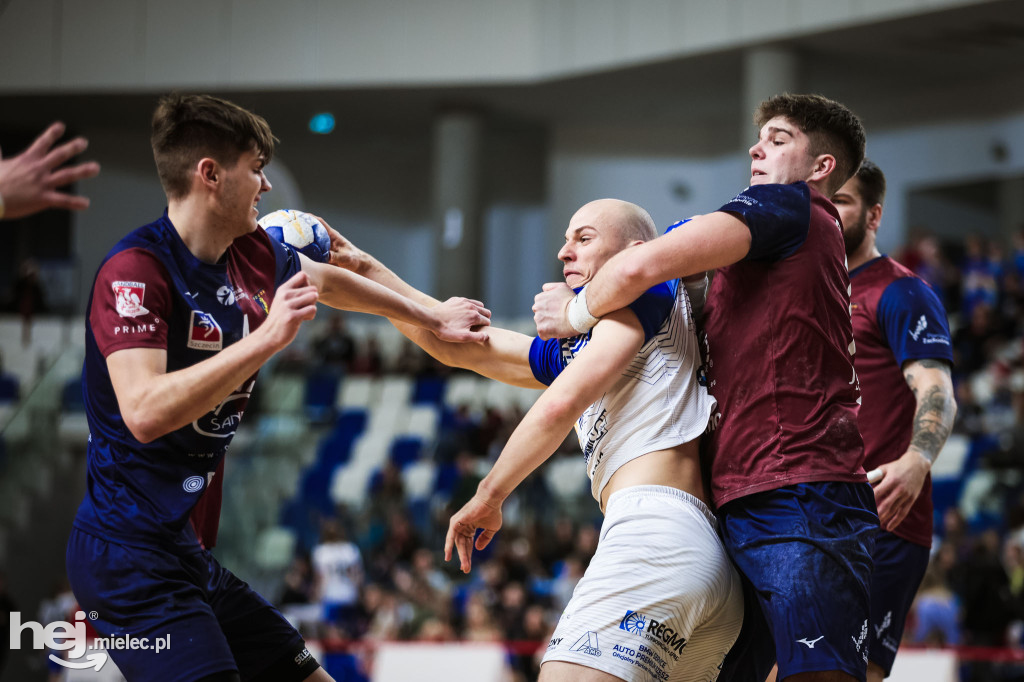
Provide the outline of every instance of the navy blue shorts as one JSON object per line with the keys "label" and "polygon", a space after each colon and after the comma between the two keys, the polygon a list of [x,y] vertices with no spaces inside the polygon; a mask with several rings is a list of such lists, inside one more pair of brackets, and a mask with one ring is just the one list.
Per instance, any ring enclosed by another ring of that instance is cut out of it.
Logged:
{"label": "navy blue shorts", "polygon": [[880,531],[876,538],[874,553],[874,569],[871,585],[871,611],[869,639],[869,660],[879,666],[889,675],[902,637],[907,616],[928,565],[930,553],[929,548],[908,541],[886,531]]}
{"label": "navy blue shorts", "polygon": [[779,667],[779,679],[805,672],[839,670],[864,681],[867,663],[872,555],[878,522],[872,489],[867,483],[824,482],[799,484],[739,498],[719,508],[718,517],[725,547],[744,578],[747,600],[743,630],[724,664],[721,680],[764,680],[774,658]]}
{"label": "navy blue shorts", "polygon": [[109,542],[74,527],[70,535],[67,552],[68,579],[83,612],[98,614],[89,623],[101,634],[108,637],[148,638],[150,643],[169,635],[168,646],[157,654],[151,644],[149,649],[107,650],[127,680],[177,681],[194,680],[222,671],[238,671],[242,680],[250,680],[295,651],[296,665],[309,662],[302,637],[273,606],[217,562],[207,550],[182,555],[155,548],[131,547]]}

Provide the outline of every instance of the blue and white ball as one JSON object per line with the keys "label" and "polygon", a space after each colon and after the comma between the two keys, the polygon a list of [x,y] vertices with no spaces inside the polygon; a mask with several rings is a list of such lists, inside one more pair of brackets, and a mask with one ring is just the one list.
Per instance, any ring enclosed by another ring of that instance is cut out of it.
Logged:
{"label": "blue and white ball", "polygon": [[269,235],[279,241],[290,245],[311,259],[318,262],[328,262],[330,254],[330,237],[325,227],[312,215],[298,210],[286,209],[274,211],[262,217],[258,223]]}

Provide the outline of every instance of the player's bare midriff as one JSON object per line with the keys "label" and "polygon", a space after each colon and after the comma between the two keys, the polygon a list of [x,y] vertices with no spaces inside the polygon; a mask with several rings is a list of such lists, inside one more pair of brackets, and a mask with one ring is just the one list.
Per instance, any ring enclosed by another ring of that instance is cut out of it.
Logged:
{"label": "player's bare midriff", "polygon": [[695,439],[675,447],[651,452],[627,462],[616,470],[601,493],[601,508],[603,512],[611,494],[619,490],[638,485],[657,485],[673,487],[688,493],[708,504],[700,469],[699,440]]}

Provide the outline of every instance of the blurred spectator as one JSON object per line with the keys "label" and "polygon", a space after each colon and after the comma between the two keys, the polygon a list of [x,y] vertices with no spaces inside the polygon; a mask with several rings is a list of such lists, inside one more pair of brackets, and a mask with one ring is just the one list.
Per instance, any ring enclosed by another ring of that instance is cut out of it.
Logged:
{"label": "blurred spectator", "polygon": [[1024,370],[1016,369],[1007,382],[1010,393],[1010,406],[1013,416],[1007,429],[999,435],[999,447],[986,459],[990,467],[1006,470],[1021,470],[1024,466]]}
{"label": "blurred spectator", "polygon": [[465,622],[461,638],[466,641],[502,641],[503,633],[495,622],[488,606],[480,594],[472,594],[467,602],[465,612]]}
{"label": "blurred spectator", "polygon": [[323,610],[323,621],[335,624],[344,632],[350,632],[353,628],[356,603],[364,576],[361,553],[356,545],[347,541],[341,525],[335,518],[323,521],[321,532],[321,542],[312,550],[311,559],[314,576],[314,593]]}
{"label": "blurred spectator", "polygon": [[303,554],[294,557],[285,574],[283,581],[283,588],[276,603],[281,607],[293,604],[310,604],[313,600],[313,581],[312,568],[309,558]]}
{"label": "blurred spectator", "polygon": [[361,375],[380,376],[383,371],[383,361],[379,341],[376,336],[369,336],[358,350],[353,360],[351,370],[352,374]]}
{"label": "blurred spectator", "polygon": [[942,251],[941,245],[936,237],[929,235],[924,235],[918,241],[916,247],[916,258],[910,259],[917,262],[917,266],[910,268],[929,284],[939,296],[948,311],[957,310],[959,302],[951,297],[951,290],[959,277],[958,273],[948,263]]}
{"label": "blurred spectator", "polygon": [[524,618],[527,607],[527,594],[522,582],[509,582],[503,586],[500,596],[500,605],[498,611],[498,619],[505,637],[514,641],[520,641],[525,639]]}
{"label": "blurred spectator", "polygon": [[974,304],[966,325],[955,332],[953,338],[953,342],[955,357],[955,369],[958,374],[970,374],[976,372],[984,367],[993,348],[993,342],[997,337],[999,331],[992,307],[987,302],[979,301]]}
{"label": "blurred spectator", "polygon": [[415,639],[419,641],[434,643],[441,643],[451,641],[455,639],[454,632],[449,624],[437,618],[430,617],[422,622],[416,634]]}
{"label": "blurred spectator", "polygon": [[955,597],[946,582],[941,568],[933,562],[926,571],[913,607],[916,624],[909,639],[911,643],[928,646],[957,646],[960,642],[960,629],[958,621],[958,609]]}
{"label": "blurred spectator", "polygon": [[1010,598],[1009,608],[1012,620],[1010,628],[1009,644],[1016,648],[1024,647],[1024,548],[1021,533],[1017,532],[1006,540],[1003,551],[1003,564],[1007,575]]}
{"label": "blurred spectator", "polygon": [[6,306],[7,310],[20,316],[22,323],[22,344],[27,347],[31,342],[31,325],[34,317],[48,312],[45,293],[40,277],[39,264],[33,259],[29,258],[22,261],[19,266],[17,278],[13,285],[11,296]]}
{"label": "blurred spectator", "polygon": [[327,326],[312,342],[312,350],[313,360],[318,368],[328,368],[343,374],[351,371],[356,355],[354,338],[347,332],[344,315],[340,313],[333,313],[329,319]]}
{"label": "blurred spectator", "polygon": [[1013,615],[1009,606],[1010,596],[1009,582],[1001,561],[999,534],[991,529],[984,532],[974,544],[973,550],[962,568],[962,575],[960,596],[963,608],[962,624],[965,643],[974,646],[1005,646],[1006,631]]}
{"label": "blurred spectator", "polygon": [[393,575],[394,570],[398,565],[409,566],[416,550],[421,546],[414,527],[404,511],[397,510],[392,512],[388,518],[388,525],[381,544],[372,550],[371,561],[371,571],[374,579],[386,580]]}
{"label": "blurred spectator", "polygon": [[367,596],[374,595],[367,601],[375,606],[369,611],[371,615],[368,627],[366,631],[366,638],[372,641],[381,641],[398,640],[400,632],[404,624],[412,619],[412,608],[407,604],[403,602],[393,593],[385,589],[380,589],[373,591],[368,591]]}
{"label": "blurred spectator", "polygon": [[1002,270],[1001,253],[996,249],[989,251],[983,239],[976,235],[968,234],[964,241],[965,253],[961,271],[961,311],[964,317],[970,318],[975,306],[985,303],[991,310],[999,304],[999,283],[1002,278]]}
{"label": "blurred spectator", "polygon": [[435,564],[436,550],[421,548],[414,552],[412,566],[412,572],[417,579],[438,594],[447,594],[450,589],[450,582],[448,578]]}
{"label": "blurred spectator", "polygon": [[377,521],[385,521],[395,515],[404,513],[407,504],[403,482],[400,469],[393,463],[388,461],[381,468],[378,475],[372,478],[370,484],[370,494],[369,513],[371,518]]}
{"label": "blurred spectator", "polygon": [[[553,566],[569,557],[574,550],[575,540],[575,526],[572,518],[563,515],[555,519],[549,528],[538,529],[534,536],[538,538],[537,553],[542,563],[548,566]],[[546,518],[545,524],[549,523]]]}
{"label": "blurred spectator", "polygon": [[456,474],[456,481],[454,485],[448,507],[448,514],[460,508],[473,497],[482,478],[481,467],[483,463],[480,458],[467,450],[461,450],[455,458]]}
{"label": "blurred spectator", "polygon": [[562,562],[555,576],[552,590],[553,606],[558,611],[564,610],[570,599],[577,584],[585,572],[587,563],[580,555],[572,554]]}

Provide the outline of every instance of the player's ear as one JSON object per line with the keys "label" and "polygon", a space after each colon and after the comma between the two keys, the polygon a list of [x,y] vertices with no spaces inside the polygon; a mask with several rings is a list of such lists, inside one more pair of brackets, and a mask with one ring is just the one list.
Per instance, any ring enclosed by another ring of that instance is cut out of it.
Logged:
{"label": "player's ear", "polygon": [[813,170],[813,174],[810,180],[815,181],[819,181],[823,180],[834,172],[836,167],[836,160],[834,156],[830,154],[820,154],[815,160]]}
{"label": "player's ear", "polygon": [[205,185],[214,186],[219,182],[221,170],[219,165],[213,158],[205,157],[198,161],[196,168],[196,172],[198,179]]}
{"label": "player's ear", "polygon": [[867,210],[867,228],[871,230],[877,231],[879,227],[883,211],[883,208],[881,204],[876,204]]}

